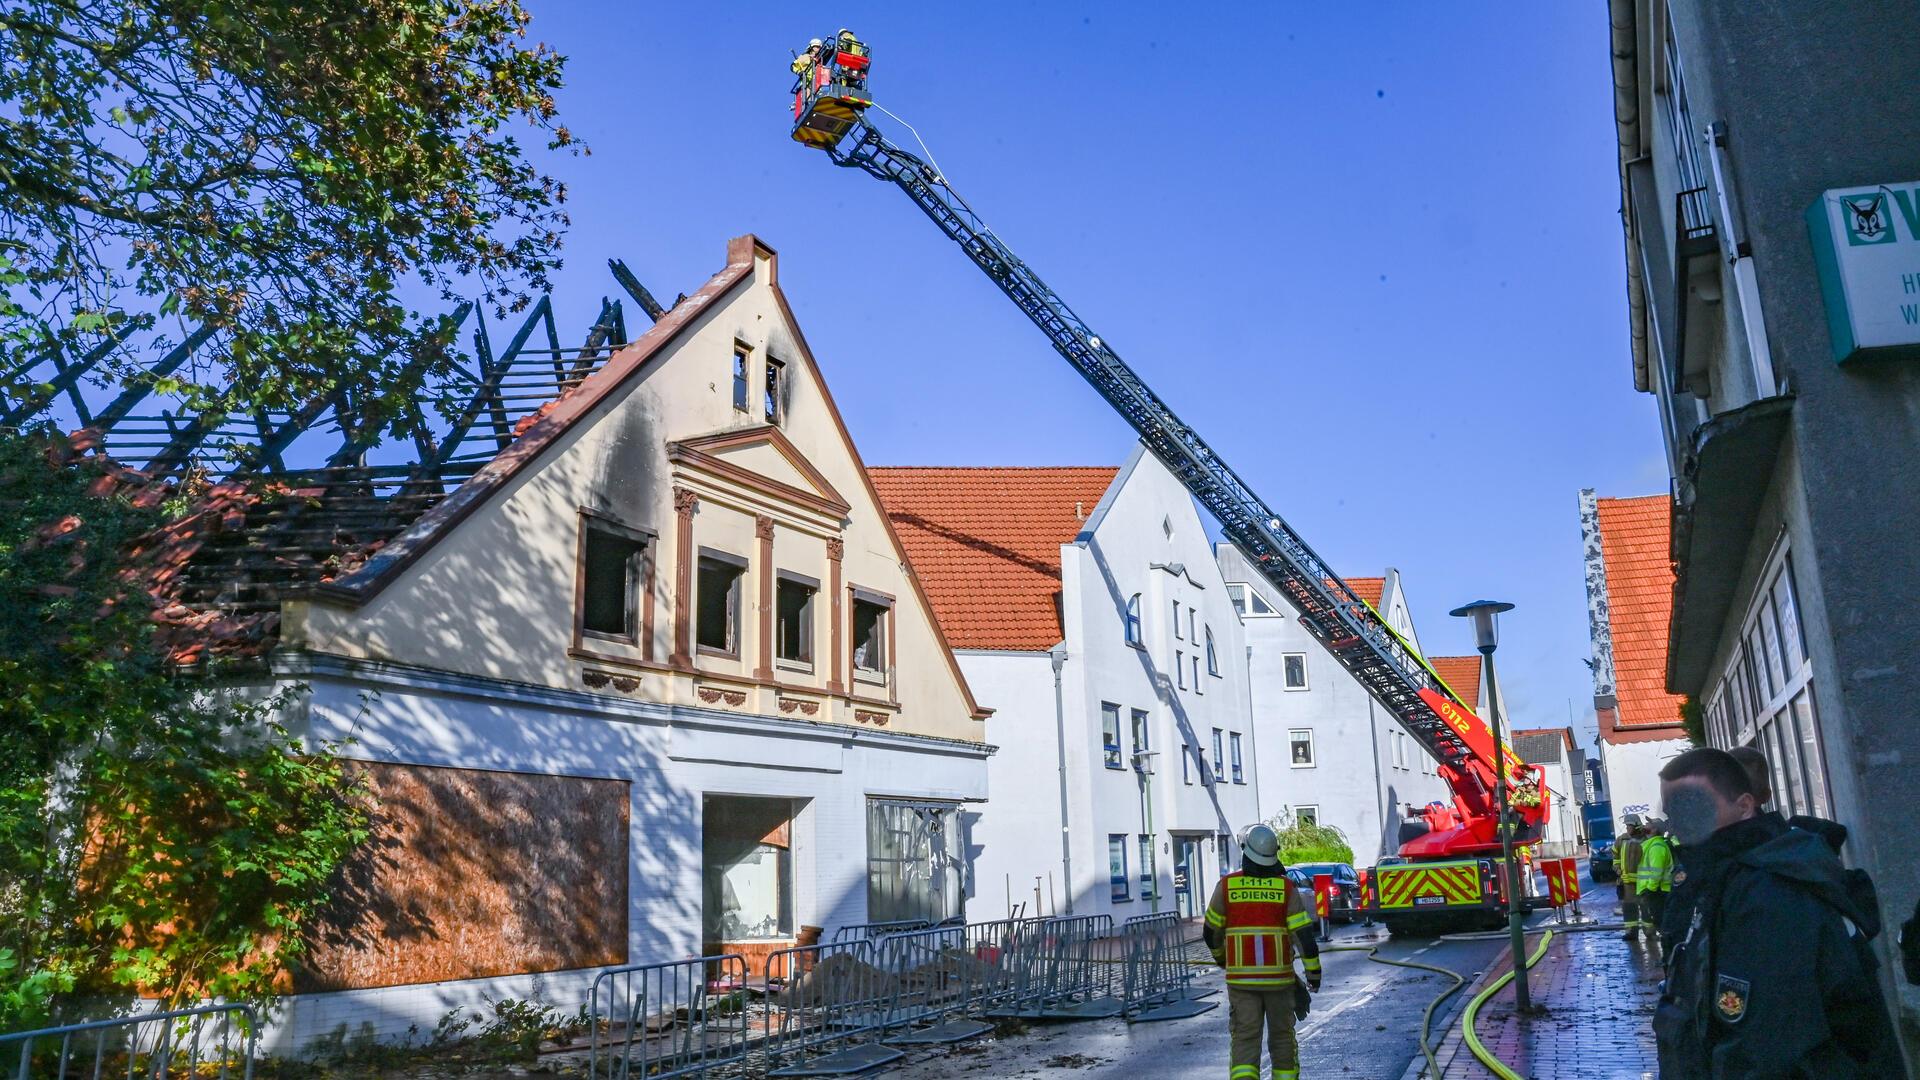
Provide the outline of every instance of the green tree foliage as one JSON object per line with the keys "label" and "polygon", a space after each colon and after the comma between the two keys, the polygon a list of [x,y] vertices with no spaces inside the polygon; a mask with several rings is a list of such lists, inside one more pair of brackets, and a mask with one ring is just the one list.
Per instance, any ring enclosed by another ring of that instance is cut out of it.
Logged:
{"label": "green tree foliage", "polygon": [[248,700],[172,671],[156,641],[150,598],[122,554],[165,513],[126,498],[97,463],[64,464],[47,438],[0,437],[0,1031],[41,1021],[58,995],[156,995],[173,1002],[214,994],[236,999],[263,999],[301,952],[300,925],[326,897],[334,869],[367,832],[364,792],[322,746],[307,747],[276,723],[284,699]]}
{"label": "green tree foliage", "polygon": [[[83,355],[133,319],[180,338],[195,326],[212,325],[215,363],[174,373],[163,387],[222,414],[291,407],[339,392],[358,404],[366,421],[392,427],[398,401],[447,362],[445,311],[416,312],[400,293],[411,278],[448,291],[455,280],[476,280],[485,300],[502,309],[522,307],[558,264],[564,188],[532,166],[510,130],[524,124],[553,149],[575,145],[553,108],[564,60],[524,36],[529,18],[517,0],[11,0],[0,12],[0,359]],[[137,377],[139,355],[124,351],[108,357],[107,379]],[[17,374],[0,376],[0,404],[36,392]]]}
{"label": "green tree foliage", "polygon": [[1287,865],[1330,862],[1353,864],[1353,852],[1341,830],[1335,827],[1300,821],[1290,814],[1284,813],[1267,822],[1275,830],[1278,841],[1278,851],[1282,862]]}

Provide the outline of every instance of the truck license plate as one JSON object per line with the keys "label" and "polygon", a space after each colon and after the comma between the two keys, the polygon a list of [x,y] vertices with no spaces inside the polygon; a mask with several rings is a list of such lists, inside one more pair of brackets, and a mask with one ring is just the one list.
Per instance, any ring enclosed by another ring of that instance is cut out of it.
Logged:
{"label": "truck license plate", "polygon": [[1446,904],[1446,897],[1437,895],[1416,897],[1414,901],[1415,906],[1442,905]]}

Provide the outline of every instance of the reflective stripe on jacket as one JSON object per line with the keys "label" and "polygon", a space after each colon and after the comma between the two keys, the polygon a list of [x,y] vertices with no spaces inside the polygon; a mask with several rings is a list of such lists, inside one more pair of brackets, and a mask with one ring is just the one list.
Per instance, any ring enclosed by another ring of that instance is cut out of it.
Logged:
{"label": "reflective stripe on jacket", "polygon": [[1292,932],[1309,927],[1313,921],[1302,900],[1283,874],[1260,877],[1236,872],[1223,878],[1205,917],[1209,926],[1221,931],[1223,940],[1219,955],[1228,985],[1249,989],[1281,989],[1294,985]]}
{"label": "reflective stripe on jacket", "polygon": [[1636,877],[1637,892],[1671,892],[1674,866],[1674,859],[1670,840],[1661,834],[1646,838],[1642,846],[1642,858]]}

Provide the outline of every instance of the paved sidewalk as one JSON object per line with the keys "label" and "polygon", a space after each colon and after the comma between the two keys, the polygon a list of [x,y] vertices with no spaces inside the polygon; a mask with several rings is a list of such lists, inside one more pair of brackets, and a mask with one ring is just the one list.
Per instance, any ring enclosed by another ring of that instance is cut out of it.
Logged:
{"label": "paved sidewalk", "polygon": [[[1530,998],[1541,1014],[1521,1019],[1514,1014],[1511,983],[1481,1007],[1476,1027],[1483,1045],[1523,1077],[1539,1080],[1647,1080],[1659,1072],[1651,1024],[1661,976],[1657,946],[1647,941],[1629,944],[1617,930],[1556,933],[1545,955],[1529,971]],[[1435,1052],[1444,1077],[1485,1077],[1489,1074],[1464,1043],[1464,1022],[1456,1022]],[[1470,997],[1512,968],[1510,957],[1504,955],[1464,992]],[[1608,922],[1618,922],[1618,912],[1609,898],[1597,913]]]}

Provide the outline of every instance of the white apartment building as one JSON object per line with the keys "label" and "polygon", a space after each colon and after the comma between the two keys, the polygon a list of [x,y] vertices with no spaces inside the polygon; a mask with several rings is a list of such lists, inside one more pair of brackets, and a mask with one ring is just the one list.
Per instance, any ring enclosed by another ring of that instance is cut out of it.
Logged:
{"label": "white apartment building", "polygon": [[968,915],[987,919],[1004,910],[1126,916],[1156,912],[1201,913],[1216,875],[1238,864],[1234,836],[1261,817],[1244,635],[1192,498],[1163,465],[1137,446],[1122,468],[878,468],[869,470],[968,680],[989,716],[986,735],[997,749],[988,766],[992,809],[970,816],[969,853],[974,872]]}
{"label": "white apartment building", "polygon": [[[1275,590],[1234,545],[1221,542],[1215,552],[1232,604],[1242,612],[1250,654],[1252,705],[1263,811],[1270,817],[1283,813],[1338,828],[1346,837],[1360,866],[1398,851],[1406,808],[1451,799],[1451,791],[1436,773],[1435,763],[1390,713],[1329,655],[1298,620],[1299,612]],[[1346,579],[1402,638],[1419,647],[1398,571],[1389,568],[1383,577]],[[1486,714],[1480,694],[1479,656],[1430,658],[1430,662],[1465,701]]]}

